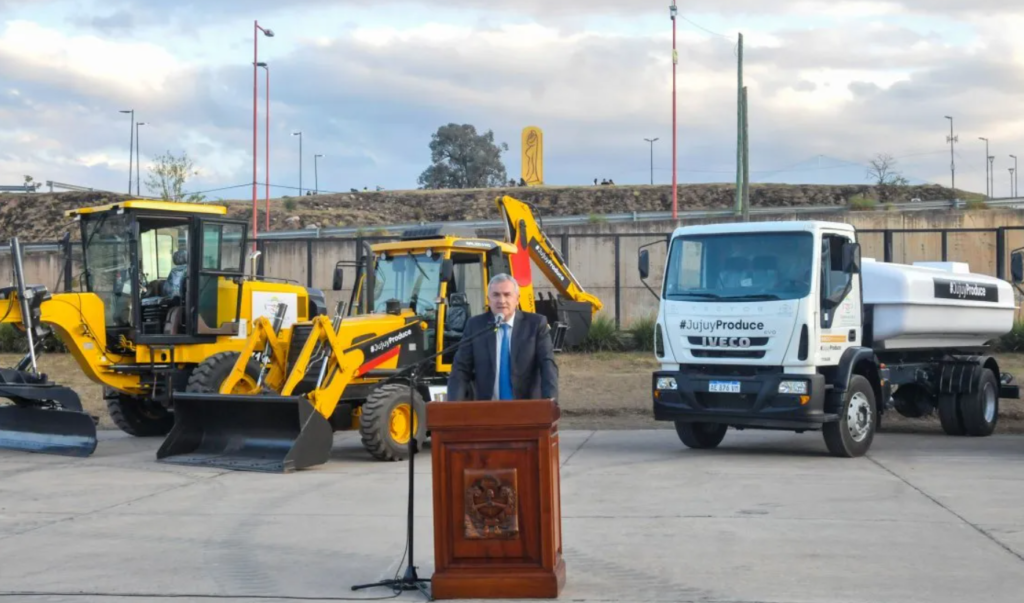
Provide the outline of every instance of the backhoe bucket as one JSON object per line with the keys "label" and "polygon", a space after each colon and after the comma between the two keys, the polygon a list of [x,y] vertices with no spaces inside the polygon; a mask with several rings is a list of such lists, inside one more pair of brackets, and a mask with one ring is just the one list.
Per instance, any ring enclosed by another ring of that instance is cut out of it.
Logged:
{"label": "backhoe bucket", "polygon": [[328,462],[333,443],[333,427],[303,396],[282,396],[274,394],[252,395],[183,392],[174,394],[175,425],[157,453],[158,460],[181,465],[215,467],[232,470],[285,473]]}
{"label": "backhoe bucket", "polygon": [[0,448],[14,450],[77,457],[87,457],[93,453],[97,445],[97,434],[96,423],[92,417],[84,412],[78,394],[71,389],[47,381],[45,376],[11,369],[0,369],[0,398],[4,398],[14,403],[0,406]]}

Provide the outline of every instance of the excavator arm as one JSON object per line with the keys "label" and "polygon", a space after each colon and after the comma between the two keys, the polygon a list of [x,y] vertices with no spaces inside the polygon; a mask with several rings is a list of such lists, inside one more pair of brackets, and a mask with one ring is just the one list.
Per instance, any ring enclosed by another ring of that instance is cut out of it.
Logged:
{"label": "excavator arm", "polygon": [[[571,301],[590,304],[592,317],[604,307],[599,298],[585,291],[560,254],[551,243],[542,230],[529,204],[509,196],[503,196],[497,199],[498,208],[502,215],[506,230],[506,240],[514,244],[520,252],[527,251],[528,255],[560,293]],[[513,276],[517,279],[524,301],[533,299],[534,295],[529,263],[524,255],[512,260]]]}

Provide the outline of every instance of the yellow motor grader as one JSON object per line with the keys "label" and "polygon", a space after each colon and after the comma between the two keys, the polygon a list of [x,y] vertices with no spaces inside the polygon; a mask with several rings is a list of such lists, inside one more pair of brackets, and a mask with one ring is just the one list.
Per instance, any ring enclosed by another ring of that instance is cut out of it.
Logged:
{"label": "yellow motor grader", "polygon": [[[496,201],[505,223],[505,241],[488,239],[448,225],[420,227],[405,231],[399,240],[372,245],[362,262],[355,262],[356,275],[349,303],[340,305],[333,320],[323,315],[295,323],[290,331],[282,331],[269,319],[258,319],[244,350],[220,355],[205,366],[214,377],[191,383],[185,393],[175,393],[175,426],[156,455],[165,462],[246,470],[285,472],[323,463],[328,459],[334,431],[359,430],[364,448],[376,459],[390,461],[406,458],[409,438],[425,439],[424,404],[445,389],[455,351],[468,318],[487,309],[487,284],[494,274],[511,274],[520,286],[520,309],[547,315],[555,348],[585,339],[593,315],[603,308],[599,299],[585,291],[540,228],[529,204],[504,195]],[[531,258],[559,292],[558,298],[535,299]],[[333,290],[343,290],[345,261],[335,267]],[[400,376],[412,366],[418,366],[414,387]]]}
{"label": "yellow motor grader", "polygon": [[174,424],[171,393],[221,378],[211,367],[223,354],[244,349],[252,318],[275,315],[281,303],[289,310],[280,323],[283,331],[327,311],[324,292],[292,283],[245,275],[247,223],[226,219],[226,206],[131,200],[64,212],[80,224],[83,270],[79,291],[51,293],[44,286],[26,285],[20,244],[16,238],[10,242],[15,285],[0,290],[0,322],[13,323],[28,335],[28,355],[14,368],[0,370],[0,448],[78,456],[90,456],[97,444],[95,420],[84,412],[78,395],[71,389],[52,382],[38,370],[37,355],[41,341],[52,329],[86,375],[102,387],[110,417],[123,431],[136,436],[166,436]]}

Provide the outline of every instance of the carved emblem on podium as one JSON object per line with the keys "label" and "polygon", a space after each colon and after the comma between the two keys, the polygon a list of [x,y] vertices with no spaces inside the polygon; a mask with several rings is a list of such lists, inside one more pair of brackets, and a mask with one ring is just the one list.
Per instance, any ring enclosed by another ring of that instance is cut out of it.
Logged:
{"label": "carved emblem on podium", "polygon": [[519,532],[516,481],[516,469],[486,470],[474,470],[468,469],[464,471],[465,499],[464,535],[468,539],[508,539],[518,537]]}

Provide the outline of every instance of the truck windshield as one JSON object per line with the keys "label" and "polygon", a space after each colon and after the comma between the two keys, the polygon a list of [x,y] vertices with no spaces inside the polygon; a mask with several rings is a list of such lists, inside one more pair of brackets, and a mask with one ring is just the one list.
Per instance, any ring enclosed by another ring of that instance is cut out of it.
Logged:
{"label": "truck windshield", "polygon": [[772,233],[753,233],[694,235],[674,238],[670,247],[663,295],[665,299],[692,301],[754,301],[796,299],[807,296],[810,291],[814,255],[812,234],[804,232],[776,232]]}
{"label": "truck windshield", "polygon": [[403,309],[408,308],[419,314],[429,313],[436,310],[435,301],[440,292],[440,271],[442,258],[438,253],[430,257],[424,254],[398,254],[393,256],[379,258],[375,275],[374,312],[385,312],[388,300],[398,300]]}

